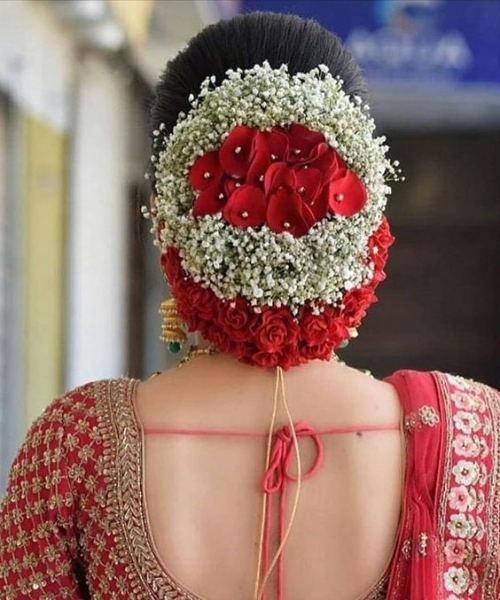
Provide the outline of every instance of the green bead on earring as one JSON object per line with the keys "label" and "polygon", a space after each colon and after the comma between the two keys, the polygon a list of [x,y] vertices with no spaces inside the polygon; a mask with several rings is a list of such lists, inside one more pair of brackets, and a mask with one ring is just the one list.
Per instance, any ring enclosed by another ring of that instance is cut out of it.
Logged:
{"label": "green bead on earring", "polygon": [[340,343],[339,348],[339,349],[343,349],[345,348],[349,345],[349,341],[358,337],[358,332],[356,328],[352,327],[348,329],[349,337],[350,339],[346,339]]}

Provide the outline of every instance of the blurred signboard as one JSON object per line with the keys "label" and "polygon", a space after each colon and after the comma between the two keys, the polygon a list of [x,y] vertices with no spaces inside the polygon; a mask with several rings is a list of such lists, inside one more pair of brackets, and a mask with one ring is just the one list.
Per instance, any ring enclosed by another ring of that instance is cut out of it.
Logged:
{"label": "blurred signboard", "polygon": [[500,1],[496,0],[279,0],[241,0],[241,7],[244,12],[255,10],[289,13],[314,18],[327,28],[336,33],[345,41],[371,81],[416,82],[420,84],[451,83],[469,87],[473,84],[487,84],[500,85]]}

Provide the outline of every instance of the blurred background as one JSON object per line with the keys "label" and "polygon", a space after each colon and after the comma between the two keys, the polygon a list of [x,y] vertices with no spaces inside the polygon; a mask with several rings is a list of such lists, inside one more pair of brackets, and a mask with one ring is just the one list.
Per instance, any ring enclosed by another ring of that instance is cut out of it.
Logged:
{"label": "blurred background", "polygon": [[495,0],[125,0],[1,0],[0,5],[0,492],[14,455],[30,423],[56,394],[87,381],[124,375],[142,378],[175,362],[158,340],[161,319],[157,308],[168,292],[158,270],[157,250],[151,244],[149,226],[140,216],[140,206],[147,202],[149,191],[144,176],[150,153],[148,141],[148,102],[157,75],[189,38],[209,23],[251,10],[289,12],[316,19],[342,37],[364,69],[371,86],[371,105],[381,133],[388,135],[393,157],[401,161],[407,181],[396,186],[388,212],[397,241],[388,266],[388,279],[379,290],[379,303],[371,310],[357,340],[341,356],[352,365],[371,369],[379,377],[399,368],[434,369],[463,374],[500,388],[500,3]]}

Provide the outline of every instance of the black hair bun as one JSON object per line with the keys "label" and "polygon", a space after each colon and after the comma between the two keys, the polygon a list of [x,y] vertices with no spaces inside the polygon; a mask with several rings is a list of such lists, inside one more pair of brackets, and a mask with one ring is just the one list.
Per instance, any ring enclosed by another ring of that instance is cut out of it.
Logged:
{"label": "black hair bun", "polygon": [[164,122],[166,132],[170,133],[177,121],[179,112],[188,112],[190,107],[188,100],[190,94],[197,95],[202,82],[207,76],[214,75],[219,83],[228,69],[248,69],[267,60],[274,69],[287,63],[289,73],[307,72],[322,63],[328,66],[331,74],[342,78],[344,90],[348,95],[357,95],[366,101],[367,87],[361,70],[338,37],[320,25],[317,21],[292,15],[264,12],[253,12],[209,25],[191,39],[186,48],[168,63],[156,87],[151,109],[151,132]]}

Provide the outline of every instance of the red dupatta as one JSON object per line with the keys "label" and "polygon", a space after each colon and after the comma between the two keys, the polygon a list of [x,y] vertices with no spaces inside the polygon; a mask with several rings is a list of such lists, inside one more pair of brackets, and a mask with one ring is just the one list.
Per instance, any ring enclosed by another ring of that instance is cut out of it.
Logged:
{"label": "red dupatta", "polygon": [[498,445],[500,418],[500,394],[489,387],[451,375],[410,371],[400,371],[385,380],[396,387],[403,406],[407,436],[407,465],[405,493],[400,536],[392,567],[387,600],[498,600],[499,578],[498,562],[500,491]]}

